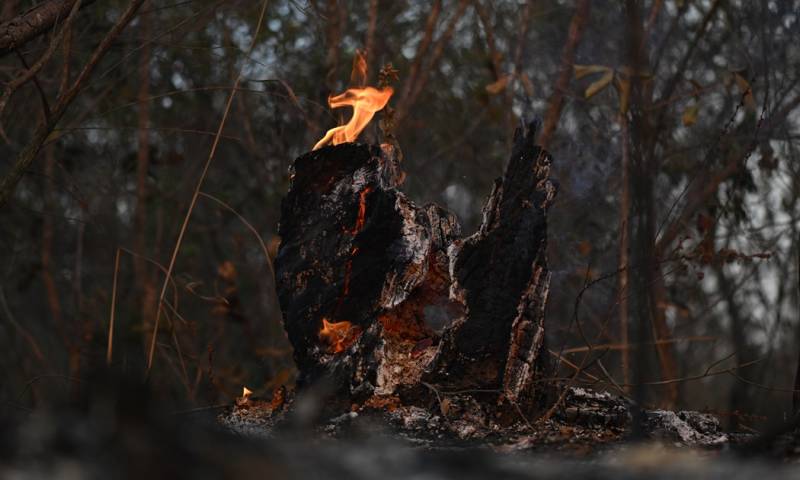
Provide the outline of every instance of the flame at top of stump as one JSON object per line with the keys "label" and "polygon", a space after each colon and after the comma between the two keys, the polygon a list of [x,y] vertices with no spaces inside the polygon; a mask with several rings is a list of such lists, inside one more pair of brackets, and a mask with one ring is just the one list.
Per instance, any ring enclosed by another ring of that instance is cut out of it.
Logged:
{"label": "flame at top of stump", "polygon": [[358,88],[349,88],[343,93],[328,98],[329,106],[333,109],[344,107],[353,107],[353,112],[351,118],[345,125],[335,127],[327,131],[325,135],[314,146],[312,150],[316,150],[328,144],[337,145],[347,142],[355,142],[359,135],[372,119],[376,113],[386,106],[394,92],[392,87],[388,86],[378,89],[363,85],[366,79],[366,60],[361,52],[357,50],[354,60],[351,83],[362,85]]}

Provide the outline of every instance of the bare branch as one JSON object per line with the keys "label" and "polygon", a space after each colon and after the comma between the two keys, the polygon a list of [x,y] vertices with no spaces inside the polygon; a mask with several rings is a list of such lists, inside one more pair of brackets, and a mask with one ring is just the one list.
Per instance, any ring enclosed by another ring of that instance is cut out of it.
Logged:
{"label": "bare branch", "polygon": [[74,4],[63,26],[58,33],[53,38],[48,48],[36,63],[8,84],[0,97],[0,114],[1,116],[8,101],[14,93],[19,88],[35,77],[35,76],[50,59],[60,44],[65,34],[68,30],[81,5],[81,0],[77,0]]}
{"label": "bare branch", "polygon": [[144,0],[132,0],[128,7],[98,46],[70,89],[63,93],[53,109],[51,117],[40,124],[35,131],[30,141],[17,156],[11,169],[0,181],[0,208],[4,207],[13,193],[24,173],[37,156],[46,139],[53,130],[98,64],[127,25],[134,17]]}
{"label": "bare branch", "polygon": [[[66,18],[75,4],[79,2],[75,0],[48,0],[9,20],[0,24],[0,57],[12,52],[33,39],[51,29],[61,19]],[[92,4],[95,0],[86,0],[80,3],[81,8]]]}
{"label": "bare branch", "polygon": [[568,37],[563,49],[559,74],[549,101],[539,142],[543,148],[547,148],[559,122],[564,103],[564,94],[567,89],[572,75],[576,49],[589,18],[591,5],[590,0],[581,0],[578,4],[570,24]]}

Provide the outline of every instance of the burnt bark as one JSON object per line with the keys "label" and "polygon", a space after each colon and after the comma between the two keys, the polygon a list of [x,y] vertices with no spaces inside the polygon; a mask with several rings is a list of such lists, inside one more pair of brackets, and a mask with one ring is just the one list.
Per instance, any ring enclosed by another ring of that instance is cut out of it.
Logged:
{"label": "burnt bark", "polygon": [[455,323],[445,336],[436,361],[437,365],[432,378],[459,388],[501,388],[514,399],[532,393],[534,381],[540,375],[544,358],[538,355],[544,341],[544,315],[549,289],[550,274],[546,264],[547,210],[556,195],[556,184],[548,178],[551,159],[549,154],[533,143],[534,132],[532,128],[525,134],[517,132],[512,155],[503,178],[497,180],[484,211],[483,221],[478,232],[465,240],[454,244],[455,289],[466,305],[466,318]]}
{"label": "burnt bark", "polygon": [[301,156],[294,163],[290,190],[283,203],[279,233],[282,241],[275,263],[278,288],[286,332],[294,348],[300,388],[322,383],[344,404],[391,398],[407,403],[430,401],[437,389],[468,388],[488,390],[519,405],[533,406],[543,393],[532,387],[543,374],[544,315],[550,278],[546,263],[546,214],[557,188],[548,178],[551,156],[533,143],[534,130],[516,133],[514,150],[504,176],[498,180],[484,210],[484,221],[477,233],[463,239],[455,215],[436,205],[417,206],[398,189],[404,179],[397,152],[391,145],[378,146],[347,144],[323,148]]}
{"label": "burnt bark", "polygon": [[[46,32],[66,18],[76,0],[50,0],[41,3],[13,18],[0,24],[0,56],[5,55],[19,48],[34,38]],[[81,5],[81,9],[95,2],[94,0],[84,0]]]}

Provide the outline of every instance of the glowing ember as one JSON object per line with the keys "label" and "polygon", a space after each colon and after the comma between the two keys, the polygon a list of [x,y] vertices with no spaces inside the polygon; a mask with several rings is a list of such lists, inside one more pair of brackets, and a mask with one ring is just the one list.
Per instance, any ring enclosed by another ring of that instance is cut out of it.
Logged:
{"label": "glowing ember", "polygon": [[361,329],[357,326],[353,326],[351,322],[346,321],[336,322],[331,322],[323,318],[323,327],[319,333],[319,338],[329,345],[329,351],[332,353],[339,353],[343,351],[353,344],[361,332]]}
{"label": "glowing ember", "polygon": [[243,387],[242,396],[235,399],[235,404],[239,407],[247,407],[249,404],[249,398],[253,392],[246,387]]}
{"label": "glowing ember", "polygon": [[358,215],[354,226],[351,232],[354,235],[361,231],[364,227],[366,212],[366,196],[372,191],[372,187],[367,187],[359,193],[359,206]]}
{"label": "glowing ember", "polygon": [[393,93],[393,89],[389,87],[378,89],[371,87],[363,87],[366,77],[367,64],[362,52],[357,52],[354,61],[351,76],[351,83],[361,88],[351,88],[339,95],[329,97],[328,102],[332,109],[348,106],[353,107],[353,115],[347,124],[330,129],[321,140],[316,143],[312,150],[316,150],[329,143],[336,145],[347,142],[354,142],[376,113],[385,107]]}

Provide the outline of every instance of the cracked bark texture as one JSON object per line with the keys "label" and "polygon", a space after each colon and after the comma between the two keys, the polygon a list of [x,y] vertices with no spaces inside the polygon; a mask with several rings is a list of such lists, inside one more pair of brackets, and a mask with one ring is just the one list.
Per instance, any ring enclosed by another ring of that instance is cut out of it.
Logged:
{"label": "cracked bark texture", "polygon": [[[31,40],[51,29],[55,25],[66,19],[76,0],[50,0],[41,3],[13,18],[0,24],[0,56],[10,53],[19,48]],[[84,0],[81,5],[81,9],[95,2],[94,0]]]}
{"label": "cracked bark texture", "polygon": [[[504,176],[495,181],[479,231],[463,239],[455,215],[436,205],[417,206],[399,190],[403,177],[396,151],[390,145],[374,146],[349,143],[323,148],[298,157],[293,166],[290,190],[283,202],[279,231],[282,241],[275,262],[279,296],[287,334],[294,348],[300,388],[322,383],[344,404],[395,395],[414,401],[431,397],[434,389],[491,389],[516,404],[532,405],[542,392],[533,387],[544,372],[544,316],[550,277],[546,262],[546,215],[558,188],[548,177],[551,157],[534,143],[535,125],[516,131],[514,149]],[[330,331],[339,331],[338,341],[330,343]]]}
{"label": "cracked bark texture", "polygon": [[452,244],[453,295],[464,300],[467,316],[456,321],[444,336],[430,380],[457,388],[486,388],[501,389],[514,400],[535,397],[534,382],[546,368],[544,356],[539,356],[544,340],[544,317],[549,288],[550,274],[546,264],[547,212],[557,193],[557,184],[548,178],[551,161],[550,155],[534,144],[535,125],[529,125],[526,132],[519,130],[515,133],[514,148],[504,176],[497,180],[483,213],[483,221],[478,232],[465,240]]}

